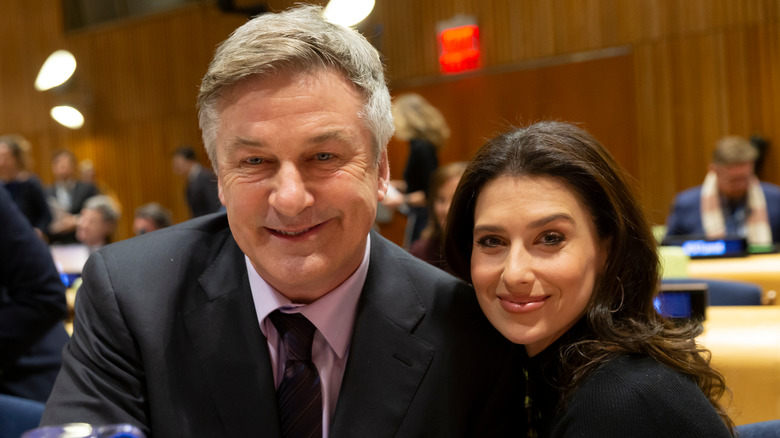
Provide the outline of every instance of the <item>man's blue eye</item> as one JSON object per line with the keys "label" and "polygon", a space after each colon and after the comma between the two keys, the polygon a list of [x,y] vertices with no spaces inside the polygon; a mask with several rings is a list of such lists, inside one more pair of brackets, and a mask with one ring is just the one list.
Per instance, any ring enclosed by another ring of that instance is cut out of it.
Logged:
{"label": "man's blue eye", "polygon": [[263,159],[258,157],[253,157],[246,160],[249,164],[261,164],[263,161]]}
{"label": "man's blue eye", "polygon": [[328,153],[317,153],[315,157],[318,161],[325,161],[331,158],[332,156],[332,154]]}

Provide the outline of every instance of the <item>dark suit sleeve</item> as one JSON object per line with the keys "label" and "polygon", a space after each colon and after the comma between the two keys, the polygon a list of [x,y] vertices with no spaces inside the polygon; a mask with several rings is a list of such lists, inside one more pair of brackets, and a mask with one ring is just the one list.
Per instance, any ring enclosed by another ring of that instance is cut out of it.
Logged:
{"label": "dark suit sleeve", "polygon": [[7,192],[0,189],[0,270],[0,371],[13,362],[41,337],[45,333],[66,316],[65,288],[59,277],[46,244],[37,237],[29,223],[11,200]]}
{"label": "dark suit sleeve", "polygon": [[83,271],[84,282],[77,295],[74,334],[63,355],[63,365],[45,411],[41,424],[48,425],[75,422],[84,422],[98,425],[120,423],[129,423],[139,426],[148,434],[146,427],[148,410],[144,388],[144,374],[138,349],[132,338],[116,299],[109,274],[101,254],[96,252],[89,259]]}

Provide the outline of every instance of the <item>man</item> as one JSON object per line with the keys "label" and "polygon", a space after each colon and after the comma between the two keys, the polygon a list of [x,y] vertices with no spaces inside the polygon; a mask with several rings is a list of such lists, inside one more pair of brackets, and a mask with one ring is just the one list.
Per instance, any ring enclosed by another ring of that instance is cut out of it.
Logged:
{"label": "man", "polygon": [[115,201],[110,197],[106,195],[99,195],[90,198],[86,201],[77,222],[76,233],[77,240],[88,247],[90,252],[92,252],[108,244],[111,240],[111,236],[114,232],[121,215],[119,207]]}
{"label": "man", "polygon": [[728,236],[746,238],[750,245],[765,247],[780,242],[780,187],[775,185],[759,181],[753,172],[758,153],[755,147],[746,139],[735,136],[723,137],[717,144],[709,170],[702,185],[687,190],[677,195],[667,222],[667,237],[685,235],[713,238],[720,238]]}
{"label": "man", "polygon": [[194,150],[188,146],[183,146],[174,151],[173,162],[174,172],[179,175],[187,175],[186,197],[191,214],[193,218],[218,211],[220,207],[220,201],[218,196],[217,179],[213,172],[203,167],[197,162]]}
{"label": "man", "polygon": [[240,27],[220,46],[204,78],[199,97],[200,123],[206,148],[218,175],[220,197],[228,215],[212,215],[112,245],[93,254],[84,271],[84,284],[78,295],[74,337],[64,353],[64,366],[42,421],[46,424],[80,421],[96,424],[130,422],[156,437],[322,436],[343,437],[500,437],[524,433],[522,379],[512,346],[499,336],[480,312],[472,290],[445,273],[417,259],[370,230],[390,180],[386,147],[393,130],[390,101],[378,52],[354,30],[324,22],[320,7],[300,6],[292,11],[258,16]]}
{"label": "man", "polygon": [[66,313],[65,287],[60,278],[46,244],[39,237],[5,190],[0,189],[0,249],[0,338],[0,393],[45,402],[52,388],[61,364],[61,351],[68,338],[63,323]]}
{"label": "man", "polygon": [[140,206],[135,210],[133,226],[133,231],[136,236],[168,227],[172,224],[171,212],[158,203],[151,202]]}
{"label": "man", "polygon": [[77,163],[75,155],[70,150],[59,150],[52,156],[52,171],[55,181],[53,185],[46,190],[55,211],[54,219],[50,227],[50,242],[55,243],[76,243],[75,231],[78,218],[85,201],[89,198],[100,194],[98,189],[94,184],[82,181],[76,178],[76,169]]}

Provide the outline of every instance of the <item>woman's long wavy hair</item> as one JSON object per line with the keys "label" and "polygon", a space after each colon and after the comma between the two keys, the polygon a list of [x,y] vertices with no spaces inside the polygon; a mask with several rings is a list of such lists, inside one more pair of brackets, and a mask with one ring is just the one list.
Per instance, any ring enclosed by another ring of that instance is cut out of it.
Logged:
{"label": "woman's long wavy hair", "polygon": [[569,124],[558,122],[541,122],[499,136],[486,143],[477,153],[462,177],[449,212],[445,234],[445,256],[452,271],[471,283],[470,264],[472,249],[475,205],[480,192],[486,183],[501,176],[518,177],[552,177],[564,182],[589,210],[600,238],[609,243],[606,263],[595,283],[593,293],[587,306],[585,318],[589,333],[584,339],[560,349],[563,404],[583,380],[606,362],[622,353],[636,353],[646,355],[694,380],[732,431],[733,423],[718,402],[726,390],[724,377],[709,366],[710,353],[695,343],[695,337],[702,331],[699,324],[675,324],[659,316],[652,303],[659,286],[660,267],[656,244],[650,225],[628,182],[627,177],[607,150],[587,132]]}

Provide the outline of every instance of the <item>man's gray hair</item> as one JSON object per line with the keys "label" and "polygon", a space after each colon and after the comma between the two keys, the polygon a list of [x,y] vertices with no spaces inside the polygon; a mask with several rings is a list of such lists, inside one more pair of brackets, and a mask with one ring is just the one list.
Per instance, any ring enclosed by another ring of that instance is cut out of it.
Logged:
{"label": "man's gray hair", "polygon": [[83,209],[88,210],[94,210],[98,211],[106,222],[117,224],[121,216],[121,210],[118,204],[110,196],[104,195],[96,195],[87,199],[83,205]]}
{"label": "man's gray hair", "polygon": [[335,69],[351,81],[364,98],[364,105],[359,115],[373,135],[373,150],[374,160],[376,165],[394,130],[391,109],[391,100],[384,76],[383,65],[376,49],[356,30],[325,21],[320,6],[300,5],[283,12],[262,14],[252,19],[237,29],[218,48],[202,81],[198,98],[199,120],[204,144],[214,169],[218,172],[216,152],[216,140],[219,121],[217,108],[222,89],[251,76],[267,77],[282,72],[310,72],[325,68]]}

